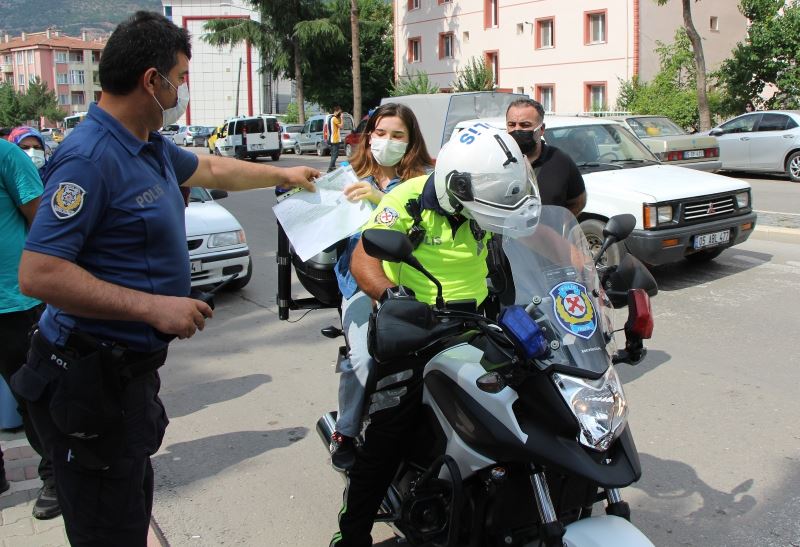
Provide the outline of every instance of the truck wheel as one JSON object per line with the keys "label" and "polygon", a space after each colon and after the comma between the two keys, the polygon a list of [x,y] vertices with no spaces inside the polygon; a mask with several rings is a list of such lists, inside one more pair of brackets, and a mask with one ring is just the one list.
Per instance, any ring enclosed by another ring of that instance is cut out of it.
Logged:
{"label": "truck wheel", "polygon": [[685,257],[687,261],[694,263],[705,263],[710,261],[718,257],[726,248],[717,248],[715,249],[711,249],[698,251],[694,253],[690,254]]}
{"label": "truck wheel", "polygon": [[[586,237],[589,249],[594,257],[600,249],[604,239],[603,232],[606,222],[595,219],[587,219],[580,223],[580,225]],[[603,266],[614,265],[618,265],[626,251],[622,243],[618,242],[609,247],[598,264]]]}
{"label": "truck wheel", "polygon": [[253,268],[252,258],[249,258],[247,274],[242,277],[239,277],[232,281],[230,284],[223,288],[224,291],[236,291],[241,289],[245,287],[250,281],[252,276]]}
{"label": "truck wheel", "polygon": [[271,157],[272,161],[276,161],[275,162],[279,160],[281,154],[280,152],[276,152],[276,153],[271,154]]}
{"label": "truck wheel", "polygon": [[786,162],[786,173],[789,178],[791,182],[800,182],[800,151],[794,151],[788,158]]}

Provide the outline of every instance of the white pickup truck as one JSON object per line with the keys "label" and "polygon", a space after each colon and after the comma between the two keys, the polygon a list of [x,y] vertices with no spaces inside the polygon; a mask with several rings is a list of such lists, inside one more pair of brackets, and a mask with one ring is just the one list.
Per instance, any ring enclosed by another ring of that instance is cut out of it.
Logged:
{"label": "white pickup truck", "polygon": [[[545,141],[563,150],[576,161],[585,181],[588,202],[579,219],[591,247],[599,248],[603,238],[602,232],[607,220],[615,214],[630,213],[636,217],[636,228],[628,238],[606,254],[608,262],[617,263],[625,251],[629,252],[646,264],[659,265],[686,259],[699,262],[715,259],[725,248],[744,242],[752,233],[756,223],[756,214],[752,208],[750,185],[737,179],[676,166],[662,165],[643,143],[619,123],[604,118],[545,116]],[[456,125],[451,138],[465,128],[481,122],[505,131],[505,117],[464,120]],[[580,139],[592,145],[580,153],[573,143]]]}

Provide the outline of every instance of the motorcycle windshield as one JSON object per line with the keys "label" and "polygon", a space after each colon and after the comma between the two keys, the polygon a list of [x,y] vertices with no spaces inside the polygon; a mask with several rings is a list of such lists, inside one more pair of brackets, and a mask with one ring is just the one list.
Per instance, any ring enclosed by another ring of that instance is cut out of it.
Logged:
{"label": "motorcycle windshield", "polygon": [[601,287],[585,237],[575,217],[566,208],[543,205],[537,225],[522,234],[516,226],[511,232],[516,236],[503,238],[503,249],[510,263],[515,291],[515,303],[524,307],[533,304],[529,313],[545,331],[551,350],[550,355],[539,364],[546,366],[555,366],[561,369],[580,369],[593,376],[604,373],[616,348],[614,342],[611,308]]}

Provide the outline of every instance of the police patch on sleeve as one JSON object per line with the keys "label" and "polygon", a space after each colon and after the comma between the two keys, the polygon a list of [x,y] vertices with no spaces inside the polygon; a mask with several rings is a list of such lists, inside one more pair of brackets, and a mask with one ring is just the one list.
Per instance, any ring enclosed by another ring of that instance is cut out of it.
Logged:
{"label": "police patch on sleeve", "polygon": [[397,211],[390,207],[386,207],[377,214],[375,218],[375,222],[390,227],[394,225],[398,219],[399,215]]}
{"label": "police patch on sleeve", "polygon": [[51,200],[51,207],[56,217],[63,220],[70,218],[78,214],[82,207],[85,199],[86,192],[80,185],[70,182],[60,183]]}

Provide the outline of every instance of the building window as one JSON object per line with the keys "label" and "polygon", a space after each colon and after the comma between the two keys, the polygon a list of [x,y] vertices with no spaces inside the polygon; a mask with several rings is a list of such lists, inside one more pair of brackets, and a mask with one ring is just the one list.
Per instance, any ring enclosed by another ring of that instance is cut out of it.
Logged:
{"label": "building window", "polygon": [[451,33],[443,33],[439,35],[439,59],[448,58],[454,58],[454,35],[451,31]]}
{"label": "building window", "polygon": [[607,34],[606,15],[606,10],[591,12],[586,12],[585,17],[585,43],[590,44],[605,43]]}
{"label": "building window", "polygon": [[536,19],[536,47],[537,49],[554,47],[554,18],[548,18],[544,19]]}
{"label": "building window", "polygon": [[585,84],[585,110],[593,112],[607,110],[606,91],[606,82],[590,82]]}
{"label": "building window", "polygon": [[408,0],[408,11],[420,9],[420,0]]}
{"label": "building window", "polygon": [[24,57],[23,52],[19,51],[20,52],[16,52],[16,61],[17,65],[22,65],[24,61]]}
{"label": "building window", "polygon": [[438,0],[438,3],[439,5],[452,3],[452,0]]}
{"label": "building window", "polygon": [[94,102],[96,103],[100,101],[102,91],[94,91]]}
{"label": "building window", "polygon": [[417,37],[408,40],[408,62],[412,63],[421,61],[421,38]]}
{"label": "building window", "polygon": [[69,70],[69,84],[74,85],[81,85],[85,83],[85,76],[83,70]]}
{"label": "building window", "polygon": [[83,63],[84,59],[83,55],[83,51],[70,51],[69,54],[69,61],[72,62],[79,63]]}
{"label": "building window", "polygon": [[547,112],[554,112],[554,84],[542,84],[536,86],[536,100],[541,103],[546,113]]}
{"label": "building window", "polygon": [[65,51],[56,51],[55,54],[55,62],[58,63],[67,63],[68,58],[67,57],[67,52]]}
{"label": "building window", "polygon": [[164,16],[171,21],[172,21],[172,6],[170,5],[164,5],[163,8]]}
{"label": "building window", "polygon": [[69,95],[65,94],[59,94],[58,99],[59,106],[60,105],[68,105],[71,103],[69,102],[70,98]]}
{"label": "building window", "polygon": [[92,74],[92,83],[97,86],[101,85],[100,84],[99,75],[99,71],[93,71]]}
{"label": "building window", "polygon": [[85,99],[83,91],[72,91],[71,94],[71,104],[76,105],[81,105],[85,104]]}
{"label": "building window", "polygon": [[56,83],[59,84],[68,84],[68,74],[66,73],[56,73]]}
{"label": "building window", "polygon": [[27,64],[30,65],[34,64],[34,52],[33,50],[29,50],[25,53],[27,53]]}
{"label": "building window", "polygon": [[484,52],[484,61],[487,68],[491,71],[493,78],[493,82],[496,87],[499,83],[499,53],[496,51],[491,51],[489,52]]}
{"label": "building window", "polygon": [[22,87],[24,87],[25,82],[25,78],[24,74],[18,74],[17,81],[18,79],[18,85]]}
{"label": "building window", "polygon": [[92,63],[96,64],[100,62],[101,52],[99,51],[92,51],[91,54],[91,59]]}
{"label": "building window", "polygon": [[12,64],[12,56],[9,54],[3,56],[3,63],[9,65],[7,64]]}
{"label": "building window", "polygon": [[719,20],[717,16],[711,16],[710,19],[710,30],[715,31],[719,31]]}
{"label": "building window", "polygon": [[484,0],[484,28],[493,28],[499,26],[499,15],[498,0]]}

